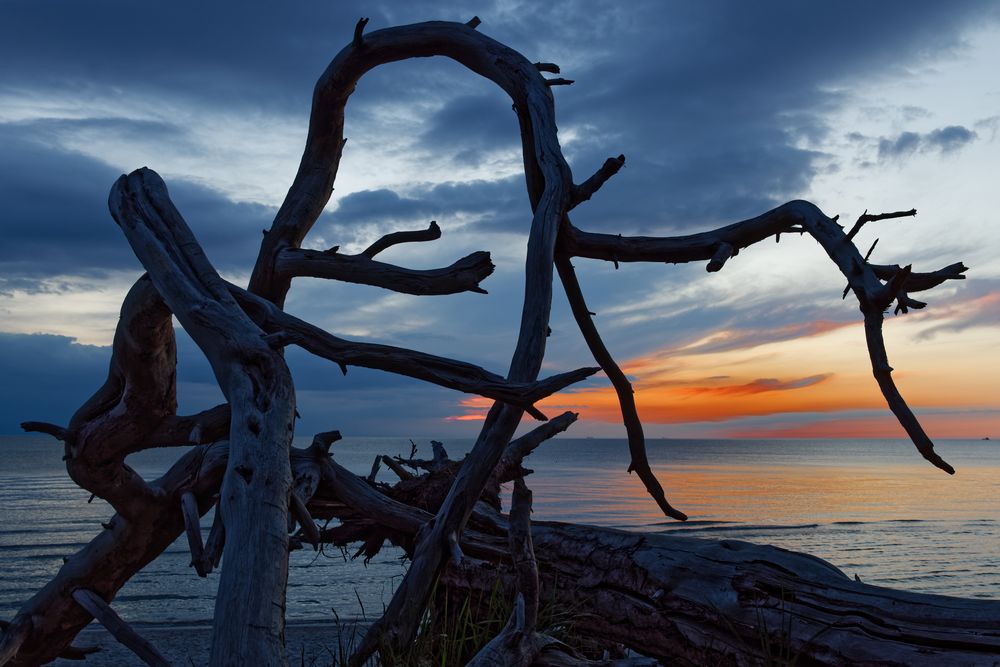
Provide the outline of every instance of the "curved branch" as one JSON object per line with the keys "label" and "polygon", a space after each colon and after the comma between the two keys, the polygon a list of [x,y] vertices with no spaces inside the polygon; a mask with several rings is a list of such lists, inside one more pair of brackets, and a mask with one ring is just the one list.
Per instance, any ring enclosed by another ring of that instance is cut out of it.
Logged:
{"label": "curved branch", "polygon": [[808,202],[797,200],[782,205],[759,216],[738,222],[713,230],[690,235],[666,237],[624,236],[582,231],[570,224],[565,224],[560,239],[560,252],[572,257],[582,257],[621,262],[652,262],[685,263],[702,260],[711,260],[719,250],[720,244],[725,243],[738,250],[780,233],[794,231],[804,212],[814,207]]}
{"label": "curved branch", "polygon": [[625,160],[625,155],[620,155],[616,158],[608,158],[598,171],[582,183],[573,187],[571,201],[569,207],[571,209],[588,200],[612,177],[624,166]]}
{"label": "curved branch", "polygon": [[203,506],[206,510],[212,504],[207,500],[219,489],[228,456],[228,443],[217,443],[193,448],[182,456],[160,479],[150,483],[163,498],[174,500],[148,504],[139,521],[130,521],[117,514],[101,532],[63,564],[56,575],[20,609],[16,618],[33,619],[29,640],[24,643],[10,664],[20,666],[44,664],[54,659],[67,648],[79,632],[90,623],[92,617],[73,600],[72,592],[79,588],[88,588],[109,601],[131,577],[158,556],[180,536],[185,527],[180,507],[180,492],[190,490],[205,501]]}
{"label": "curved branch", "polygon": [[[810,234],[822,247],[848,281],[848,291],[854,291],[865,318],[866,337],[874,376],[888,405],[923,457],[946,472],[953,473],[954,469],[933,452],[933,445],[906,404],[892,380],[881,333],[882,311],[899,297],[900,309],[921,306],[906,296],[907,292],[930,288],[950,279],[963,279],[966,267],[960,262],[930,274],[912,274],[908,267],[870,265],[838,224],[809,202],[796,200],[778,207],[760,216],[703,233],[676,237],[625,237],[583,232],[566,223],[559,251],[567,256],[578,256],[615,261],[647,261],[688,262],[710,258],[709,271],[718,270],[725,261],[741,249],[782,232],[799,231]],[[619,382],[616,388],[624,412],[631,399],[628,384]],[[913,215],[915,210],[887,214],[862,216],[858,222]],[[584,306],[583,315],[589,319]]]}
{"label": "curved branch", "polygon": [[293,343],[314,354],[340,364],[358,366],[387,371],[423,380],[444,387],[484,396],[528,410],[536,402],[595,373],[599,368],[583,368],[549,377],[540,381],[519,382],[507,380],[500,376],[468,363],[397,347],[344,340],[283,311],[272,303],[230,284],[230,291],[249,315],[265,330],[279,330],[286,334],[286,342]]}
{"label": "curved branch", "polygon": [[666,498],[662,487],[650,468],[646,452],[643,429],[635,405],[633,387],[605,346],[590,315],[574,270],[568,258],[561,255],[556,257],[555,263],[575,319],[594,358],[601,366],[616,391],[627,435],[631,457],[629,472],[635,471],[651,496],[665,515],[683,521],[688,519],[687,515],[671,506]]}
{"label": "curved branch", "polygon": [[26,432],[32,432],[43,433],[51,436],[57,440],[65,441],[68,436],[67,428],[46,422],[30,421],[20,423],[21,428]]}
{"label": "curved branch", "polygon": [[934,450],[934,445],[901,395],[891,376],[892,368],[889,364],[882,331],[883,317],[882,311],[877,308],[865,313],[864,324],[867,345],[874,377],[889,407],[923,457],[937,467],[950,474],[955,474],[955,469],[941,458]]}
{"label": "curved branch", "polygon": [[231,295],[227,284],[216,272],[173,203],[161,178],[151,170],[141,169],[119,179],[111,191],[108,206],[140,261],[144,264],[161,296],[208,359],[231,408],[229,461],[218,506],[226,529],[222,574],[217,595],[210,665],[258,662],[278,664],[284,660],[283,632],[288,543],[286,528],[291,475],[289,453],[294,428],[295,398],[290,373],[282,357],[263,340],[261,330],[250,320]]}
{"label": "curved branch", "polygon": [[[552,94],[537,68],[520,54],[462,24],[435,22],[378,31],[365,36],[363,50],[348,46],[334,60],[317,85],[306,151],[298,174],[258,260],[251,287],[270,284],[276,252],[298,242],[327,202],[342,147],[343,107],[358,78],[366,71],[385,62],[418,56],[445,55],[498,84],[511,98],[519,120],[527,188],[534,216],[527,247],[525,294],[519,336],[508,376],[510,382],[532,382],[538,375],[544,351],[552,298],[553,257],[559,222],[569,203],[573,179],[557,140]],[[488,414],[477,442],[462,468],[432,527],[421,541],[408,572],[382,619],[369,630],[351,663],[361,664],[381,645],[398,649],[411,642],[437,574],[448,553],[448,535],[459,534],[502,452],[521,419],[521,408],[495,404]],[[261,293],[268,298],[285,287],[279,284],[270,294]]]}
{"label": "curved branch", "polygon": [[495,268],[488,252],[478,251],[460,259],[448,267],[425,270],[415,270],[376,261],[364,255],[348,255],[335,252],[292,248],[286,248],[278,254],[275,271],[281,277],[309,277],[330,279],[385,288],[397,292],[416,295],[446,295],[468,291],[486,294],[478,284],[491,274]]}
{"label": "curved branch", "polygon": [[[965,280],[964,273],[969,270],[962,262],[958,262],[933,272],[925,273],[911,272],[902,286],[902,291],[909,293],[914,292],[924,291],[940,285],[948,280]],[[869,266],[878,278],[884,280],[889,280],[901,270],[900,265],[878,265],[870,264]]]}
{"label": "curved branch", "polygon": [[406,231],[400,231],[387,234],[378,239],[362,252],[361,255],[371,260],[375,255],[397,244],[413,242],[423,242],[435,240],[441,237],[441,231],[435,220],[431,221],[427,230]]}
{"label": "curved branch", "polygon": [[[344,109],[360,78],[367,72],[383,64],[411,58],[439,55],[449,57],[496,83],[510,95],[521,119],[525,151],[525,166],[530,178],[541,172],[535,151],[550,153],[547,140],[536,146],[532,134],[543,125],[538,122],[541,113],[551,116],[551,128],[543,131],[555,134],[554,114],[549,114],[541,107],[551,107],[551,96],[537,69],[513,50],[479,33],[471,25],[449,22],[429,22],[380,30],[360,36],[337,55],[317,82],[313,97],[308,136],[297,174],[262,244],[249,286],[252,291],[281,306],[291,280],[277,272],[278,258],[283,250],[298,247],[329,201],[344,148]],[[549,165],[569,173],[557,145]],[[534,201],[540,194],[539,190],[532,195]],[[534,118],[525,125],[528,115]]]}
{"label": "curved branch", "polygon": [[505,449],[493,473],[493,479],[499,484],[511,481],[516,477],[525,474],[520,468],[525,458],[545,441],[566,430],[576,421],[579,414],[567,411],[516,439],[511,441]]}

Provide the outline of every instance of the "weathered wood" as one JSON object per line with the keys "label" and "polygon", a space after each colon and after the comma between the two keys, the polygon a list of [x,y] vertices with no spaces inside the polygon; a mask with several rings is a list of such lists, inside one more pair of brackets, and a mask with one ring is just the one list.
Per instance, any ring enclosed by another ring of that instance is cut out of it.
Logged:
{"label": "weathered wood", "polygon": [[405,231],[395,232],[387,234],[381,237],[364,250],[361,255],[370,259],[374,258],[377,254],[395,245],[404,243],[417,242],[423,242],[435,240],[441,237],[441,231],[435,220],[431,221],[427,230]]}
{"label": "weathered wood", "polygon": [[222,573],[216,600],[211,661],[213,666],[259,663],[279,665],[286,661],[283,640],[288,543],[287,526],[288,497],[291,480],[289,457],[295,410],[291,376],[282,358],[262,340],[263,332],[246,316],[204,254],[187,225],[170,200],[164,182],[151,170],[141,169],[118,179],[108,200],[111,212],[166,303],[207,357],[231,408],[228,462],[217,511],[221,511],[226,528]]}
{"label": "weathered wood", "polygon": [[225,538],[225,529],[221,513],[216,505],[216,510],[213,516],[213,522],[208,535],[203,553],[203,567],[208,574],[219,565],[223,553]]}
{"label": "weathered wood", "polygon": [[[77,484],[109,502],[118,513],[3,629],[0,664],[37,664],[71,650],[69,641],[89,621],[70,591],[89,589],[100,599],[111,599],[128,578],[157,555],[187,526],[195,566],[203,575],[227,555],[217,602],[211,664],[280,663],[290,511],[310,539],[363,540],[362,553],[371,558],[386,538],[398,542],[414,557],[410,570],[382,618],[369,632],[353,661],[357,665],[382,646],[397,652],[413,637],[433,584],[450,556],[455,570],[475,566],[462,552],[499,562],[511,548],[504,547],[505,520],[496,513],[498,480],[524,474],[520,461],[538,442],[571,423],[570,412],[519,441],[510,440],[524,412],[545,419],[533,403],[597,371],[591,367],[537,381],[549,328],[554,258],[581,331],[619,396],[635,470],[665,513],[678,518],[648,466],[631,386],[598,335],[569,261],[574,256],[620,261],[708,262],[709,271],[719,270],[742,249],[774,234],[810,233],[849,281],[862,309],[873,373],[889,406],[926,459],[950,473],[893,382],[881,330],[884,310],[895,301],[897,313],[925,306],[908,295],[965,276],[961,262],[932,273],[868,263],[851,241],[865,222],[911,215],[916,211],[861,216],[848,234],[809,202],[792,201],[759,217],[700,234],[668,238],[624,237],[584,233],[571,226],[567,212],[589,198],[624,164],[624,156],[609,159],[591,178],[576,186],[557,139],[551,86],[572,83],[569,79],[543,79],[539,73],[560,71],[550,63],[530,63],[515,51],[475,32],[478,18],[466,24],[436,22],[363,33],[368,19],[360,20],[350,45],[338,54],[316,86],[308,136],[298,174],[263,241],[247,292],[224,282],[213,269],[155,173],[142,169],[118,180],[108,203],[149,276],[139,280],[124,302],[107,381],[65,427],[28,421],[24,427],[64,440],[67,470]],[[499,85],[511,98],[520,128],[525,177],[532,214],[519,338],[506,378],[469,364],[397,348],[345,341],[281,311],[292,277],[307,275],[373,285],[411,294],[445,294],[475,290],[494,269],[487,253],[474,253],[443,269],[415,271],[375,261],[373,256],[396,243],[438,238],[439,228],[386,235],[357,256],[300,249],[301,243],[328,201],[344,147],[344,107],[363,74],[386,62],[443,54]],[[420,479],[401,480],[435,515],[390,498],[328,459],[329,446],[340,433],[319,434],[307,451],[289,449],[295,419],[294,392],[280,349],[294,343],[347,369],[348,363],[395,372],[495,399],[473,450],[461,467],[436,449],[425,493],[419,494]],[[649,605],[643,588],[667,566],[658,563],[636,580],[621,578],[642,548],[625,538],[598,534],[588,556],[581,534],[553,527],[547,559],[564,559],[572,579],[611,581],[594,595],[595,609],[624,610],[623,621],[595,620],[593,627],[655,644],[656,638],[641,635]],[[654,631],[671,638],[673,656],[706,656],[722,630],[699,605],[719,595],[729,604],[728,580],[740,605],[773,589],[748,590],[738,581],[772,581],[746,562],[731,563],[713,554],[719,567],[701,579],[685,570],[705,563],[672,556],[679,566],[649,598],[654,609],[667,599],[671,605]],[[824,580],[817,590],[805,570],[786,582],[819,596],[813,606],[853,619],[842,641],[870,647],[850,654],[864,664],[877,650],[849,628],[933,652],[942,646],[979,656],[993,652],[951,627],[930,639],[925,625],[904,632],[896,597],[859,612]],[[176,416],[174,313],[208,357],[228,403],[192,416]],[[231,442],[196,448],[157,482],[146,482],[124,463],[126,454],[152,447],[212,443],[228,436]],[[530,586],[522,581],[523,596],[510,631],[531,638],[539,664],[585,664],[580,657],[531,633]],[[209,541],[199,557],[198,514],[214,502],[223,466],[228,466]],[[306,504],[344,520],[341,526],[319,533]],[[696,580],[691,599],[670,595]],[[746,613],[736,619],[740,640],[746,641]],[[940,613],[930,604],[921,613]]]}
{"label": "weathered wood", "polygon": [[631,460],[628,471],[635,471],[647,490],[665,515],[682,521],[687,519],[687,515],[673,507],[666,498],[663,488],[649,466],[642,425],[636,407],[631,383],[616,362],[603,342],[590,314],[574,270],[568,257],[561,255],[556,258],[555,263],[575,320],[595,360],[599,363],[615,389],[628,439]]}
{"label": "weathered wood", "polygon": [[[898,297],[905,294],[912,280],[913,288],[928,288],[949,279],[962,279],[966,268],[959,262],[933,274],[915,274],[897,267],[881,267],[877,273],[838,224],[809,202],[796,199],[760,216],[710,231],[681,237],[626,237],[582,232],[567,223],[560,241],[560,257],[580,256],[615,261],[646,261],[687,262],[710,258],[710,268],[720,269],[725,259],[742,249],[781,232],[800,231],[810,234],[822,247],[838,269],[848,280],[848,289],[855,293],[864,317],[866,338],[874,377],[889,407],[925,459],[950,474],[955,470],[934,451],[933,444],[905,402],[892,379],[882,334],[882,313]],[[859,220],[873,220],[913,215],[915,210],[888,214],[864,215]],[[626,392],[616,385],[623,413],[627,411]],[[900,310],[915,306],[905,299],[900,305]]]}
{"label": "weathered wood", "polygon": [[578,418],[579,414],[567,411],[518,438],[511,441],[505,449],[494,471],[493,476],[497,483],[508,482],[521,475],[520,467],[524,459],[541,444],[545,441],[569,428]]}
{"label": "weathered wood", "polygon": [[373,466],[373,474],[368,478],[373,481],[375,476],[374,474],[377,469],[377,465],[379,460],[395,473],[399,479],[403,480],[412,479],[413,475],[393,459],[386,455],[382,455],[380,458],[376,458],[376,462]]}
{"label": "weathered wood", "polygon": [[29,638],[32,630],[30,617],[23,615],[19,615],[11,622],[3,621],[0,627],[0,666],[5,665],[18,654],[22,646]]}
{"label": "weathered wood", "polygon": [[447,267],[421,270],[409,269],[377,261],[362,255],[348,255],[337,252],[292,248],[286,248],[279,253],[275,269],[278,275],[289,278],[306,277],[330,279],[379,287],[402,293],[417,295],[446,295],[467,292],[486,293],[479,283],[491,274],[495,268],[488,252],[478,251],[460,259]]}
{"label": "weathered wood", "polygon": [[185,526],[185,530],[191,554],[191,565],[195,567],[197,574],[201,577],[206,577],[211,568],[206,568],[206,562],[200,527],[200,514],[197,500],[191,490],[186,490],[181,495],[181,505]]}
{"label": "weathered wood", "polygon": [[[540,599],[574,611],[574,633],[610,645],[620,644],[669,664],[763,664],[767,652],[799,657],[797,664],[858,665],[991,665],[1000,658],[1000,600],[970,600],[892,590],[853,581],[827,562],[809,555],[733,540],[708,540],[668,534],[646,534],[552,522],[533,522],[530,527],[531,547],[540,575]],[[531,591],[530,570],[511,563],[511,553],[525,553],[526,539],[516,536],[526,523],[523,496],[515,496],[511,520],[498,513],[490,502],[477,503],[472,526],[464,531],[460,545],[470,557],[444,570],[442,582],[456,602],[489,597],[500,578],[507,592]],[[374,487],[332,463],[339,471],[321,493],[333,493],[371,519],[369,526],[390,525],[399,532],[416,535],[433,515],[385,497],[383,487]],[[543,655],[554,664],[586,663],[576,654],[540,640]],[[337,530],[324,531],[324,539],[339,544]],[[496,645],[490,655],[509,657],[509,650]],[[515,621],[508,627],[508,638],[524,623]],[[364,528],[351,539],[366,539]],[[362,525],[354,517],[344,524]]]}
{"label": "weathered wood", "polygon": [[860,216],[850,230],[846,235],[847,240],[851,241],[866,223],[881,220],[915,216],[917,212],[915,208],[909,210],[878,214],[868,214],[867,210]]}
{"label": "weathered wood", "polygon": [[[574,608],[574,631],[619,643],[669,664],[764,664],[766,651],[781,647],[784,655],[797,656],[797,664],[834,665],[993,665],[1000,660],[1000,601],[956,598],[891,590],[854,581],[822,559],[773,547],[732,540],[713,541],[666,534],[638,534],[602,528],[535,522],[531,535],[540,567],[543,597]],[[450,568],[443,579],[457,597],[493,589],[498,570],[495,565],[465,561],[461,568]]]}
{"label": "weathered wood", "polygon": [[[76,588],[86,588],[109,600],[131,577],[155,558],[185,530],[178,502],[151,504],[142,516],[142,521],[111,520],[111,530],[102,530],[81,550],[69,557],[52,580],[22,606],[16,618],[31,618],[31,633],[9,665],[19,667],[43,664],[56,658],[92,619],[70,595]],[[158,480],[151,483],[163,496],[177,498],[182,489],[193,489],[199,497],[209,496],[217,490],[224,472],[228,453],[227,442],[195,448],[185,454]]]}
{"label": "weathered wood", "polygon": [[264,330],[279,330],[289,334],[289,341],[316,355],[344,365],[358,366],[387,371],[423,380],[444,387],[488,397],[522,408],[543,421],[546,417],[532,407],[534,403],[597,372],[598,367],[587,367],[551,376],[542,380],[513,378],[507,379],[472,364],[398,347],[344,340],[282,311],[273,304],[230,284],[229,289],[250,317]]}
{"label": "weathered wood", "polygon": [[516,594],[514,609],[505,627],[472,658],[468,665],[478,667],[526,667],[534,662],[542,647],[543,640],[536,632],[539,598],[539,581],[537,565],[532,545],[530,523],[531,493],[525,484],[523,478],[517,478],[514,485],[508,531],[509,547],[512,560]]}
{"label": "weathered wood", "polygon": [[290,503],[293,515],[301,527],[307,542],[312,545],[314,549],[318,549],[320,538],[319,531],[304,502],[293,489],[290,494]]}
{"label": "weathered wood", "polygon": [[115,639],[128,648],[140,659],[151,667],[170,667],[170,662],[147,640],[140,635],[111,608],[102,598],[92,591],[83,588],[74,590],[72,594],[74,600],[85,610],[103,625]]}

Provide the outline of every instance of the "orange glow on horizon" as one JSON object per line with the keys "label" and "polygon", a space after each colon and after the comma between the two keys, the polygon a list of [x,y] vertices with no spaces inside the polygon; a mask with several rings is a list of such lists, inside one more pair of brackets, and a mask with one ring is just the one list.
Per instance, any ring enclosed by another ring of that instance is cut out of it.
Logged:
{"label": "orange glow on horizon", "polygon": [[[764,438],[905,438],[905,434],[891,414],[871,373],[861,322],[817,321],[773,327],[719,330],[688,343],[665,347],[625,361],[621,366],[632,381],[639,416],[645,424],[688,424],[707,437]],[[886,319],[885,333],[896,384],[932,437],[979,438],[1000,433],[1000,356],[995,354],[997,314],[1000,309],[1000,292],[944,304],[934,312],[918,311],[904,317]],[[612,386],[568,389],[537,404],[547,414],[569,409],[580,413],[582,422],[621,423],[621,410]],[[827,414],[797,424],[725,425],[734,419],[775,416],[806,413]],[[460,401],[462,414],[445,418],[449,421],[482,421],[493,401],[477,396]],[[835,417],[839,412],[884,411],[884,417]],[[937,412],[920,416],[921,409],[933,409]]]}

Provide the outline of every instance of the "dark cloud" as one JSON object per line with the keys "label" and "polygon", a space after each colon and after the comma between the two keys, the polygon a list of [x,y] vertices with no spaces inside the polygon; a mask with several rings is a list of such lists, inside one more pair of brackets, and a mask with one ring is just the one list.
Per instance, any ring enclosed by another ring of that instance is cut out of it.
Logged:
{"label": "dark cloud", "polygon": [[[599,231],[663,233],[749,217],[809,189],[820,155],[801,146],[825,137],[828,113],[846,102],[851,79],[893,73],[957,47],[963,30],[997,8],[986,2],[717,3],[593,2],[585,6],[567,0],[548,3],[481,2],[482,30],[535,60],[558,60],[575,86],[556,88],[557,114],[569,160],[582,181],[610,155],[627,154],[626,168],[574,214],[576,224]],[[96,3],[15,1],[5,3],[0,28],[0,93],[41,101],[77,101],[90,118],[38,120],[0,126],[0,214],[6,239],[0,250],[0,289],[61,289],[40,279],[65,274],[96,278],[111,269],[142,270],[106,210],[107,191],[122,169],[62,149],[97,135],[190,148],[193,156],[205,154],[179,120],[220,112],[236,117],[273,116],[305,126],[314,81],[338,49],[348,41],[358,16],[371,16],[370,29],[418,20],[468,18],[429,0],[401,3],[314,2],[292,8],[271,2],[126,4],[123,0]],[[410,115],[428,113],[411,136],[388,136],[421,160],[439,160],[457,168],[485,165],[517,144],[517,124],[502,92],[444,59],[422,59],[380,68],[362,79],[348,109],[348,133],[379,131],[379,110],[390,101]],[[412,183],[347,195],[316,230],[336,242],[364,241],[373,229],[421,228],[435,218],[445,230],[469,220],[468,233],[526,232],[530,216],[522,178],[427,185]],[[328,362],[307,360],[289,351],[306,413],[321,415],[303,429],[357,426],[372,434],[383,424],[453,414],[459,395],[386,374],[352,369],[345,379]],[[419,312],[436,323],[428,334],[379,334],[389,341],[462,357],[499,372],[506,366],[522,294],[521,266],[500,267],[487,286],[491,294],[418,302],[374,316],[397,320]],[[249,269],[272,208],[236,203],[203,185],[166,176],[173,197],[218,269]],[[55,336],[29,340],[0,338],[3,364],[20,355],[71,355],[51,381],[21,368],[4,384],[11,398],[22,387],[18,416],[29,403],[68,415],[104,377],[108,352]],[[741,344],[804,332],[785,328],[821,313],[717,308],[666,315],[627,330],[597,319],[615,353],[626,358],[716,327],[748,328]],[[323,314],[335,326],[385,292],[353,285],[309,289],[299,281],[288,305]],[[621,302],[622,292],[658,282],[664,267],[623,267],[620,275],[603,265],[580,270],[595,310]],[[561,371],[590,359],[560,297],[556,297],[549,361]],[[203,403],[214,400],[211,372],[191,342],[180,342],[182,380]],[[942,152],[958,149],[976,135],[956,125],[917,137],[919,146]],[[131,109],[184,109],[177,122],[138,117],[118,118],[105,111],[118,105]],[[671,288],[705,274],[701,266],[676,268]],[[741,319],[753,317],[772,323],[769,329]]]}
{"label": "dark cloud", "polygon": [[0,435],[22,432],[18,424],[23,421],[44,421],[66,425],[74,412],[106,380],[111,348],[77,344],[69,337],[38,334],[26,335],[0,332]]}
{"label": "dark cloud", "polygon": [[[302,420],[298,428],[301,435],[332,428],[355,434],[412,435],[436,432],[420,425],[440,424],[467,395],[394,374],[352,367],[345,377],[334,363],[312,356],[296,348],[289,348],[287,357],[295,382]],[[64,335],[0,333],[0,434],[19,433],[21,421],[44,421],[65,425],[73,414],[106,379],[111,355],[111,347],[83,345]],[[192,340],[178,330],[178,396],[180,413],[189,413],[212,407],[222,400],[209,364]]]}
{"label": "dark cloud", "polygon": [[927,134],[925,140],[928,145],[938,149],[943,153],[947,153],[958,149],[977,138],[976,133],[962,126],[947,126],[947,127],[936,129]]}
{"label": "dark cloud", "polygon": [[520,148],[518,121],[505,94],[494,88],[477,95],[463,95],[450,100],[426,121],[424,130],[418,143],[430,154],[443,152],[461,166],[477,167],[494,152],[515,150]]}
{"label": "dark cloud", "polygon": [[[37,281],[52,276],[100,277],[117,270],[142,270],[125,238],[107,210],[107,194],[121,172],[97,160],[48,145],[52,132],[71,127],[87,126],[122,132],[158,132],[171,137],[180,130],[160,124],[106,118],[87,121],[38,122],[0,125],[0,199],[4,205],[0,212],[5,240],[0,246],[0,289],[53,290],[53,285],[41,286]],[[260,205],[234,203],[205,186],[167,177],[171,196],[218,269],[248,271],[256,256],[261,228],[269,226],[274,210]]]}
{"label": "dark cloud", "polygon": [[901,159],[919,151],[924,152],[937,151],[943,154],[951,153],[972,142],[978,137],[977,133],[962,126],[946,126],[924,134],[908,131],[904,132],[893,138],[883,138],[878,141],[878,159]]}
{"label": "dark cloud", "polygon": [[530,226],[531,214],[522,177],[518,176],[499,180],[480,180],[428,185],[411,186],[405,196],[389,189],[367,190],[349,194],[339,200],[336,209],[321,220],[318,231],[325,237],[348,241],[364,241],[356,235],[369,233],[362,227],[375,225],[386,232],[395,230],[402,225],[417,228],[424,226],[432,219],[437,221],[444,227],[454,228],[462,224],[461,219],[469,218],[478,232],[509,232],[526,234]]}

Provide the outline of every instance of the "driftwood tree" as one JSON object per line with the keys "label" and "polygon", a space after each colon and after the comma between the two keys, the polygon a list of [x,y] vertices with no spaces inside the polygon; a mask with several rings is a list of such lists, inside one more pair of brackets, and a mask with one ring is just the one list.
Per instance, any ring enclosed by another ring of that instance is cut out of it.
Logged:
{"label": "driftwood tree", "polygon": [[[316,85],[305,150],[295,180],[264,239],[247,290],[220,279],[154,171],[143,168],[119,179],[110,191],[110,211],[146,270],[123,302],[107,381],[65,426],[26,421],[25,430],[48,433],[64,442],[67,472],[78,485],[110,503],[117,514],[3,628],[0,664],[35,665],[62,656],[83,657],[87,650],[70,645],[75,635],[95,617],[150,665],[166,664],[161,655],[116,616],[110,605],[124,583],[186,531],[196,572],[205,577],[222,562],[210,665],[282,664],[287,551],[303,541],[361,545],[369,558],[389,539],[405,548],[413,562],[383,617],[370,628],[352,660],[386,659],[412,640],[436,580],[446,581],[449,595],[465,595],[499,580],[518,596],[514,614],[502,633],[473,660],[478,664],[574,663],[585,659],[538,632],[537,612],[540,593],[572,602],[588,634],[626,645],[647,656],[700,661],[707,656],[743,665],[761,658],[754,628],[787,612],[799,620],[787,641],[810,660],[822,664],[992,662],[1000,651],[1000,603],[894,592],[854,582],[821,560],[768,547],[554,524],[530,525],[522,459],[577,418],[569,412],[512,441],[523,412],[544,421],[534,403],[602,369],[618,393],[634,471],[665,515],[682,520],[650,469],[630,383],[598,335],[570,261],[575,257],[621,262],[697,262],[717,272],[738,252],[762,240],[788,233],[811,234],[846,279],[861,308],[874,376],[890,408],[927,461],[950,473],[893,383],[882,335],[883,312],[925,306],[910,295],[965,276],[960,262],[931,273],[870,263],[852,241],[862,224],[913,213],[863,214],[848,232],[808,201],[793,201],[752,219],[695,235],[659,238],[593,234],[575,228],[568,217],[624,165],[624,156],[609,159],[590,177],[577,184],[557,140],[552,86],[568,84],[555,64],[534,62],[476,31],[477,23],[432,22],[364,33],[365,18]],[[394,347],[344,340],[282,311],[294,277],[317,276],[425,296],[484,290],[478,284],[494,270],[487,252],[476,252],[442,269],[417,271],[377,261],[377,253],[394,244],[437,239],[439,228],[385,235],[358,255],[300,248],[330,197],[343,149],[344,107],[360,76],[385,62],[444,55],[500,86],[510,97],[519,122],[526,184],[531,210],[520,332],[506,377],[463,362]],[[294,449],[295,391],[281,349],[293,344],[338,365],[376,368],[494,399],[474,448],[462,462],[452,462],[441,448],[430,461],[378,458],[401,478],[393,487],[349,473],[329,455],[339,432],[319,433],[307,449]],[[211,362],[227,403],[194,415],[176,415],[174,315]],[[540,380],[556,272],[597,365]],[[145,480],[123,462],[128,454],[149,448],[194,445],[159,480]],[[499,513],[498,484],[517,479],[510,519]],[[205,544],[198,529],[199,517],[217,504],[215,521]],[[320,531],[317,519],[340,519],[338,527]]]}

